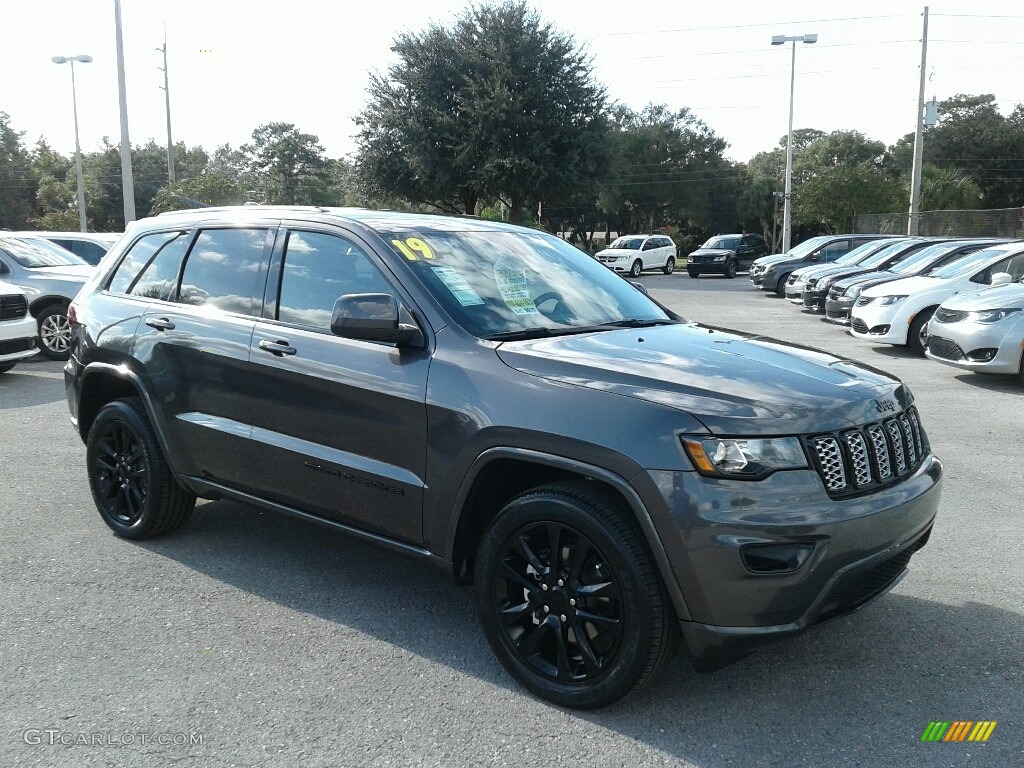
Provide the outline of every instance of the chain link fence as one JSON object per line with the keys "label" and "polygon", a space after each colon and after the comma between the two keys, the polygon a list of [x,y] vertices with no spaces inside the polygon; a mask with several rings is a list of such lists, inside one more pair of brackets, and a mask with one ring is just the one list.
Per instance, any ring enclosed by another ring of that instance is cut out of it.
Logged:
{"label": "chain link fence", "polygon": [[[1003,237],[1014,238],[1024,238],[1024,208],[924,211],[919,214],[918,234],[922,236]],[[855,233],[870,233],[904,235],[908,232],[909,212],[882,214],[862,214],[856,218]]]}

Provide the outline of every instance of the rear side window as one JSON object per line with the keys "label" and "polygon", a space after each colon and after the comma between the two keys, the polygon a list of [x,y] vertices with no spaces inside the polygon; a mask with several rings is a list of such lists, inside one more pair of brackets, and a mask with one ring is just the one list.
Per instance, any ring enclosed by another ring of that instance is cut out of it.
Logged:
{"label": "rear side window", "polygon": [[77,240],[71,242],[71,251],[91,264],[96,265],[107,252],[104,248],[97,244],[89,241],[81,241]]}
{"label": "rear side window", "polygon": [[850,249],[850,242],[847,240],[841,240],[830,244],[821,250],[822,257],[829,262],[847,253]]}
{"label": "rear side window", "polygon": [[[174,289],[188,237],[186,232],[175,231],[149,234],[136,241],[116,269],[107,288],[110,292],[143,296],[168,300]],[[162,289],[157,289],[156,284],[162,281],[166,282]]]}
{"label": "rear side window", "polygon": [[215,307],[223,311],[254,315],[258,313],[254,295],[262,295],[265,278],[265,260],[268,229],[264,228],[207,229],[200,233],[188,256],[182,276],[177,302],[191,305]]}
{"label": "rear side window", "polygon": [[278,319],[285,322],[325,329],[330,329],[334,305],[339,296],[356,293],[394,293],[390,285],[360,248],[349,241],[334,235],[311,232],[291,231],[289,235],[284,260],[279,302]]}

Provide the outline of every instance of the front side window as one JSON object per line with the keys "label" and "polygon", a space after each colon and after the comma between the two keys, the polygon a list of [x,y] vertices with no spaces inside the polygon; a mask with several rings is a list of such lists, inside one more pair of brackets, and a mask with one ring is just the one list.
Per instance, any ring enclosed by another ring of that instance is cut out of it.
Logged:
{"label": "front side window", "polygon": [[616,274],[559,238],[541,233],[433,230],[420,232],[381,233],[392,245],[396,254],[454,320],[471,333],[486,338],[546,336],[640,325],[675,322],[654,302]]}
{"label": "front side window", "polygon": [[734,237],[715,237],[708,240],[702,247],[712,249],[720,249],[733,250],[738,247],[739,240]]}
{"label": "front side window", "polygon": [[14,238],[2,238],[0,242],[0,248],[4,251],[16,262],[23,267],[30,269],[50,267],[73,266],[87,265],[87,262],[70,252],[56,247],[49,248],[26,241]]}
{"label": "front side window", "polygon": [[266,245],[268,230],[264,228],[207,229],[200,233],[188,256],[183,272],[177,302],[197,306],[214,307],[223,311],[244,314],[257,314],[255,296],[263,287]]}
{"label": "front side window", "polygon": [[346,294],[375,293],[388,293],[395,295],[391,287],[362,249],[342,237],[316,232],[290,231],[286,245],[278,305],[278,317],[280,321],[329,330],[334,306],[338,298]]}
{"label": "front side window", "polygon": [[[979,270],[985,263],[1005,252],[1003,248],[995,248],[981,250],[950,263],[928,275],[940,279],[949,279],[961,277]],[[1008,259],[998,261],[997,265],[1005,263]],[[990,268],[992,273],[999,271],[995,268]]]}
{"label": "front side window", "polygon": [[825,261],[833,261],[848,252],[850,247],[849,241],[844,240],[837,241],[823,248],[821,252],[822,256]]}
{"label": "front side window", "polygon": [[644,238],[640,237],[619,237],[608,247],[611,249],[616,249],[639,250],[644,242]]}

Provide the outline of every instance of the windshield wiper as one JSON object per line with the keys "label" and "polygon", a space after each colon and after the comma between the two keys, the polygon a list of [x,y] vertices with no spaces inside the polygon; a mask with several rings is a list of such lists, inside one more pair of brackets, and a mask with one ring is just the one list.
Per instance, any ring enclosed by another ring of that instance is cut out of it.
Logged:
{"label": "windshield wiper", "polygon": [[480,338],[495,341],[503,341],[524,340],[549,337],[557,334],[552,329],[544,327],[538,328],[522,329],[495,333],[486,335]]}
{"label": "windshield wiper", "polygon": [[600,324],[598,327],[610,327],[639,328],[670,324],[677,324],[678,321],[670,319],[652,319],[644,320],[633,318],[625,319]]}

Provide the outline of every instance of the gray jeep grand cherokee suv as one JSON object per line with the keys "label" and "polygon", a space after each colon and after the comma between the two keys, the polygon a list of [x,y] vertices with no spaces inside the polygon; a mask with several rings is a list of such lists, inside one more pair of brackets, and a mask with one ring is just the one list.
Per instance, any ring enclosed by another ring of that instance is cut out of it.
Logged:
{"label": "gray jeep grand cherokee suv", "polygon": [[483,631],[507,671],[536,694],[563,705],[590,709],[611,703],[656,674],[681,635],[697,669],[712,670],[747,654],[755,645],[851,612],[892,588],[930,534],[939,502],[941,474],[908,388],[887,373],[815,350],[685,321],[576,248],[543,232],[475,219],[342,209],[246,207],[176,212],[136,222],[102,262],[69,311],[74,333],[65,381],[72,418],[83,441],[92,492],[101,517],[120,536],[134,540],[171,532],[187,521],[197,498],[232,499],[311,520],[408,553],[474,585]]}

